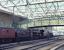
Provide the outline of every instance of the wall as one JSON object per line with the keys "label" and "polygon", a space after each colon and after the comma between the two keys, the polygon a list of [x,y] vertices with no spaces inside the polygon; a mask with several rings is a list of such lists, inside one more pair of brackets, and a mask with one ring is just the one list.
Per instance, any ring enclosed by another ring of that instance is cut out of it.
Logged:
{"label": "wall", "polygon": [[[23,21],[28,19],[26,18],[25,18],[22,16],[17,15],[13,15],[13,13],[9,13],[4,11],[0,11],[0,27],[15,27],[16,28],[17,27],[21,28],[18,26],[20,25],[19,22],[21,23]],[[14,25],[13,22],[13,17],[14,19]],[[12,25],[13,23],[13,26]]]}
{"label": "wall", "polygon": [[0,13],[0,27],[12,27],[11,23],[12,25],[12,16],[8,14],[1,12]]}

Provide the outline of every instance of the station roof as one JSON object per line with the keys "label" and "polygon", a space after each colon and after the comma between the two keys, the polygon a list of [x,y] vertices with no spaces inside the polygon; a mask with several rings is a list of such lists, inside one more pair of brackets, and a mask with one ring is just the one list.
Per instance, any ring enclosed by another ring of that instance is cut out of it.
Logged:
{"label": "station roof", "polygon": [[0,0],[0,9],[14,14],[17,15],[21,15],[22,17],[26,17],[30,19],[39,18],[45,17],[58,16],[64,16],[64,1],[62,0]]}
{"label": "station roof", "polygon": [[28,19],[24,17],[23,16],[14,14],[10,12],[4,10],[0,10],[0,14],[1,13],[8,15],[15,17],[18,17],[22,19]]}

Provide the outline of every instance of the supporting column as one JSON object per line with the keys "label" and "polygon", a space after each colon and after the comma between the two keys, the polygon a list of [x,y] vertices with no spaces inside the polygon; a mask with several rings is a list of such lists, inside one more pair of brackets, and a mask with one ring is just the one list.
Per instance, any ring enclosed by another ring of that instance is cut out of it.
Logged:
{"label": "supporting column", "polygon": [[16,7],[13,7],[13,15],[12,20],[13,18],[12,26],[13,28],[17,28],[18,22],[17,24],[16,17],[14,15],[14,8]]}

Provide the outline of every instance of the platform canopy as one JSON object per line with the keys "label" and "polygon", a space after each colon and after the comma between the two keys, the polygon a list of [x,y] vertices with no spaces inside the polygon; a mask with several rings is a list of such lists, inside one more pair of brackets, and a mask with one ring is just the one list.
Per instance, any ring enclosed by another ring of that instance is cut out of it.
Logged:
{"label": "platform canopy", "polygon": [[20,16],[26,17],[30,19],[39,18],[46,17],[59,16],[64,16],[64,1],[62,0],[0,0],[0,9],[3,10],[13,13],[17,15],[22,15]]}

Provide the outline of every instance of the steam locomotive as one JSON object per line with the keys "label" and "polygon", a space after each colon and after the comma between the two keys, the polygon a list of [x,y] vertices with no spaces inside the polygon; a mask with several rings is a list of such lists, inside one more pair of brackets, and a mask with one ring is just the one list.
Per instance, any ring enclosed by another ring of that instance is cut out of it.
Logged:
{"label": "steam locomotive", "polygon": [[53,37],[53,33],[51,31],[40,29],[42,30],[38,29],[25,29],[13,28],[0,28],[0,43],[6,43],[15,42],[24,41],[31,40],[44,39]]}

